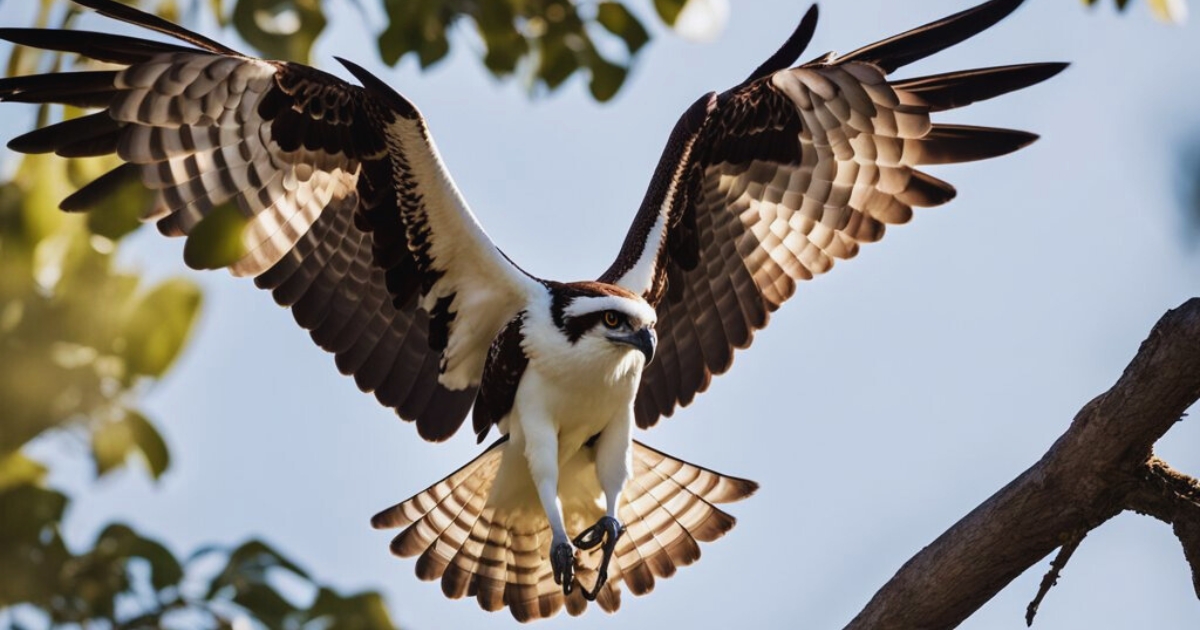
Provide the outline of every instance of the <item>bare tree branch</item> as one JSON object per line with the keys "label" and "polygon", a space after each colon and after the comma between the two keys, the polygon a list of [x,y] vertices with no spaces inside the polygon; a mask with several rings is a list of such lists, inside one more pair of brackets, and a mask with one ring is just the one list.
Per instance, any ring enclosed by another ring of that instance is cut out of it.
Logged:
{"label": "bare tree branch", "polygon": [[1076,550],[1086,536],[1087,532],[1083,531],[1070,540],[1059,549],[1059,553],[1051,563],[1051,567],[1044,576],[1035,597],[1028,606],[1025,619],[1027,626],[1032,626],[1038,610],[1044,598],[1057,582],[1063,570]]}
{"label": "bare tree branch", "polygon": [[954,628],[1019,575],[1052,552],[1127,509],[1138,510],[1172,523],[1184,546],[1195,580],[1200,566],[1200,488],[1193,479],[1173,472],[1152,454],[1152,445],[1174,425],[1200,396],[1200,298],[1195,298],[1162,316],[1114,387],[1088,403],[1076,416],[1071,425],[1040,460],[909,560],[849,624],[847,629],[928,628]]}

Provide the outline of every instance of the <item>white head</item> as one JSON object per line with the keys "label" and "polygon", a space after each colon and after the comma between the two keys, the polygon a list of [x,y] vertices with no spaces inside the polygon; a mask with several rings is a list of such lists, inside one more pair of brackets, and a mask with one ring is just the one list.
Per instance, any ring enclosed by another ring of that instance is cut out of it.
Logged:
{"label": "white head", "polygon": [[658,318],[654,309],[641,297],[615,285],[593,282],[580,282],[554,286],[553,290],[552,317],[561,334],[574,346],[587,349],[594,353],[620,359],[635,355],[644,357],[644,365],[652,360],[657,340],[654,328]]}

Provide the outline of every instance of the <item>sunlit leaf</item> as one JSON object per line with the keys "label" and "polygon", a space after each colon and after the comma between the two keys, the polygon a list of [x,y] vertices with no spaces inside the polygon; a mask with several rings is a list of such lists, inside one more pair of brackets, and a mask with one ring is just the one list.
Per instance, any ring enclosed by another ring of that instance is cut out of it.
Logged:
{"label": "sunlit leaf", "polygon": [[181,279],[170,279],[160,284],[141,297],[127,319],[123,333],[125,341],[124,356],[129,373],[157,377],[161,377],[177,357],[187,340],[197,315],[201,300],[199,289],[189,281]]}
{"label": "sunlit leaf", "polygon": [[686,4],[687,0],[654,0],[654,6],[656,11],[662,20],[668,25],[673,25]]}
{"label": "sunlit leaf", "polygon": [[23,157],[14,179],[24,194],[23,213],[22,213],[24,237],[28,244],[33,245],[59,230],[67,218],[58,208],[59,201],[72,190],[66,172],[66,161],[53,155],[29,155]]}
{"label": "sunlit leaf", "polygon": [[211,12],[217,20],[218,24],[223,27],[228,25],[228,18],[225,12],[224,5],[224,0],[208,0]]}
{"label": "sunlit leaf", "polygon": [[122,419],[99,422],[92,430],[92,453],[96,468],[96,475],[101,476],[124,464],[127,457],[135,447],[135,442],[132,430],[129,424]]}
{"label": "sunlit leaf", "polygon": [[1148,0],[1152,13],[1159,19],[1165,22],[1174,23],[1182,23],[1186,20],[1188,15],[1187,6],[1184,0]]}
{"label": "sunlit leaf", "polygon": [[184,244],[184,259],[186,264],[195,269],[219,269],[232,264],[246,254],[246,248],[243,237],[244,231],[249,222],[248,218],[239,211],[236,205],[228,203],[216,207],[193,228]]}
{"label": "sunlit leaf", "polygon": [[641,23],[624,5],[618,2],[601,2],[597,8],[597,22],[610,32],[621,38],[631,54],[637,53],[649,40],[650,36]]}
{"label": "sunlit leaf", "polygon": [[[130,180],[121,184],[111,193],[89,210],[85,215],[88,229],[94,233],[115,241],[120,239],[139,227],[142,223],[140,217],[146,215],[154,201],[154,194],[137,180]],[[77,172],[80,179],[79,185],[84,185],[121,164],[121,160],[114,155],[106,158],[74,159],[70,161],[69,173],[73,175]],[[89,169],[87,173],[82,172],[85,168]]]}
{"label": "sunlit leaf", "polygon": [[152,477],[157,479],[163,474],[170,464],[169,450],[164,440],[158,431],[150,421],[137,411],[127,410],[125,421],[129,424],[135,446],[142,456]]}
{"label": "sunlit leaf", "polygon": [[348,596],[342,596],[327,588],[321,588],[308,613],[309,620],[316,622],[326,630],[386,630],[395,628],[382,597],[376,592],[360,593]]}
{"label": "sunlit leaf", "polygon": [[269,57],[306,63],[311,63],[312,46],[326,26],[327,21],[322,11],[320,0],[239,0],[234,8],[231,20],[238,32],[246,41]]}
{"label": "sunlit leaf", "polygon": [[40,463],[27,457],[19,452],[11,452],[6,455],[0,455],[0,491],[4,491],[22,484],[40,485],[44,479],[47,472],[46,467]]}

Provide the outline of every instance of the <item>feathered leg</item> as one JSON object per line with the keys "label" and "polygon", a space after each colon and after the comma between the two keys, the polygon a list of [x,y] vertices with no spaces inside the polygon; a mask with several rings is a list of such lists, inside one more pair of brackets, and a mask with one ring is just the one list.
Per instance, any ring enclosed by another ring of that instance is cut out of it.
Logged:
{"label": "feathered leg", "polygon": [[599,436],[596,445],[596,464],[597,476],[606,498],[606,514],[591,527],[578,535],[573,541],[576,547],[586,551],[602,544],[602,556],[595,585],[591,591],[584,590],[582,595],[593,602],[607,581],[608,567],[618,542],[625,529],[617,518],[621,493],[630,475],[631,465],[633,413],[631,408],[628,414],[609,425]]}

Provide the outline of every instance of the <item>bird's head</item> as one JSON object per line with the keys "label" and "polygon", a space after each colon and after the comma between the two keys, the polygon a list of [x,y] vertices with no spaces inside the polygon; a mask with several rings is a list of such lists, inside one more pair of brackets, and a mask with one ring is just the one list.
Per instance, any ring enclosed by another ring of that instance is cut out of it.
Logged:
{"label": "bird's head", "polygon": [[643,356],[647,365],[653,357],[657,342],[657,337],[654,329],[657,319],[654,309],[641,297],[620,287],[597,282],[583,282],[563,285],[562,299],[555,300],[555,319],[561,331],[573,345],[584,344],[593,348],[604,348],[623,355],[636,351]]}

